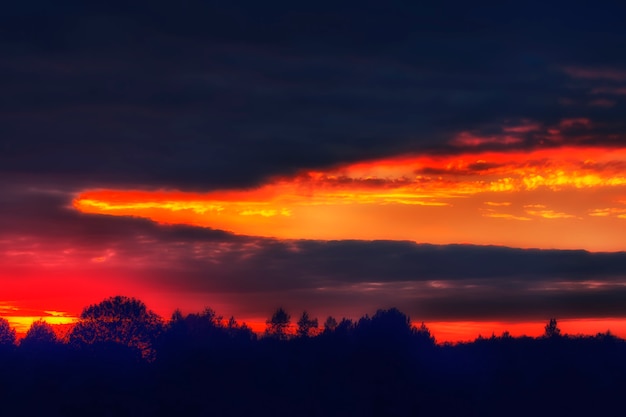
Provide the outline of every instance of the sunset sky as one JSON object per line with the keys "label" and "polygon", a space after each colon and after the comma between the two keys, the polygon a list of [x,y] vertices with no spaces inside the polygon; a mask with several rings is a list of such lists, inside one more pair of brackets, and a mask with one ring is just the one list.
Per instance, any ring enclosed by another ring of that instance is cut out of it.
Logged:
{"label": "sunset sky", "polygon": [[540,335],[548,318],[556,317],[569,334],[610,330],[626,338],[626,6],[615,4],[532,2],[483,6],[466,1],[424,5],[419,2],[327,1],[307,2],[199,1],[75,2],[17,2],[5,6],[0,23],[0,313],[22,332],[34,318],[69,324],[87,305],[117,294],[137,297],[166,319],[178,307],[186,314],[209,308],[259,327],[281,305],[295,317],[305,310],[322,321],[328,316],[357,318],[381,308],[397,307],[417,322],[425,321],[439,340],[467,339],[508,329],[514,334]]}

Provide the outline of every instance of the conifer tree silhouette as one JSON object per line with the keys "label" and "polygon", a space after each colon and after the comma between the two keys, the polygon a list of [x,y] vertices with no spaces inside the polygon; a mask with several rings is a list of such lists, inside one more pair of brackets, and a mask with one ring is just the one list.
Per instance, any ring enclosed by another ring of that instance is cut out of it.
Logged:
{"label": "conifer tree silhouette", "polygon": [[266,329],[265,334],[268,336],[274,337],[278,339],[283,340],[288,338],[288,328],[289,330],[291,316],[281,307],[276,310],[276,311],[269,320],[266,321]]}

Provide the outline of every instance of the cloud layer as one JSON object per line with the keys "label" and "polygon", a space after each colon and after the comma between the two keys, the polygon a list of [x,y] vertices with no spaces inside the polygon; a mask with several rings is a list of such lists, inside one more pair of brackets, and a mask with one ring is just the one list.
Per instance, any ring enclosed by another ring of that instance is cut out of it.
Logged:
{"label": "cloud layer", "polygon": [[[597,253],[569,250],[516,249],[492,246],[418,244],[406,241],[353,241],[281,240],[233,235],[223,232],[188,226],[163,226],[142,219],[82,214],[67,207],[67,197],[31,192],[12,194],[12,201],[34,209],[1,224],[4,231],[0,249],[5,297],[11,300],[44,298],[61,299],[80,293],[82,299],[96,300],[112,293],[127,292],[149,299],[163,315],[177,307],[201,309],[204,305],[216,305],[226,313],[251,318],[264,317],[279,305],[295,308],[306,308],[319,314],[360,315],[382,306],[398,306],[417,319],[435,320],[544,318],[548,316],[569,317],[614,317],[626,314],[622,300],[626,293],[626,253]],[[4,204],[0,218],[7,219],[14,208]],[[76,302],[75,310],[85,304]]]}
{"label": "cloud layer", "polygon": [[462,2],[444,6],[425,7],[393,1],[382,4],[370,2],[263,3],[243,1],[231,6],[218,2],[191,1],[175,5],[161,1],[81,5],[63,0],[53,8],[41,2],[7,6],[1,22],[3,63],[1,67],[0,173],[27,178],[40,174],[82,186],[117,185],[154,188],[203,189],[259,184],[272,176],[406,153],[458,153],[467,148],[492,149],[571,145],[620,146],[624,139],[624,96],[618,92],[626,88],[626,62],[621,53],[626,31],[617,16],[624,14],[623,6],[553,5],[531,2],[515,8],[470,6]]}

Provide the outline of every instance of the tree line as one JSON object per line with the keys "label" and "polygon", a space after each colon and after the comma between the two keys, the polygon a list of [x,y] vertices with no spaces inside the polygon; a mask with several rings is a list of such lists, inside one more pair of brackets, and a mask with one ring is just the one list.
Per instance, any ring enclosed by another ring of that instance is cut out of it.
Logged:
{"label": "tree line", "polygon": [[259,335],[233,317],[226,319],[210,309],[186,315],[177,310],[167,322],[146,308],[140,300],[117,296],[85,308],[71,332],[60,342],[49,324],[36,320],[19,344],[6,320],[0,320],[0,408],[3,414],[19,416],[174,416],[365,416],[477,415],[488,416],[566,415],[571,416],[618,415],[626,387],[626,342],[607,332],[593,336],[568,336],[561,333],[556,319],[548,320],[542,337],[513,337],[508,333],[459,344],[437,344],[425,323],[415,327],[404,313],[396,309],[381,310],[357,320],[328,318],[321,324],[304,311],[294,322],[285,309],[279,307],[267,321],[265,334]]}
{"label": "tree line", "polygon": [[[200,346],[204,343],[215,343],[221,339],[228,338],[235,340],[252,342],[260,338],[244,323],[240,323],[232,316],[226,320],[209,307],[199,313],[184,315],[178,309],[173,313],[170,320],[166,322],[163,318],[147,308],[143,302],[134,298],[115,296],[85,308],[67,336],[62,339],[58,338],[52,325],[40,319],[33,322],[23,338],[18,342],[15,331],[6,319],[0,317],[0,347],[5,349],[18,346],[25,349],[44,349],[59,344],[81,347],[97,345],[116,345],[140,352],[143,358],[153,360],[156,356],[157,346],[166,346],[177,341],[183,344],[192,340]],[[313,318],[304,310],[292,329],[291,315],[280,306],[266,322],[266,328],[261,338],[282,341],[298,338],[303,339],[334,334],[347,334],[358,329],[369,327],[379,330],[385,329],[388,337],[395,332],[420,339],[424,342],[434,344],[435,340],[424,323],[419,327],[413,326],[405,314],[396,309],[380,310],[372,317],[366,316],[356,321],[345,318],[338,321],[330,315],[320,328],[318,318]]]}
{"label": "tree line", "polygon": [[[116,296],[85,308],[67,336],[59,340],[52,326],[41,319],[34,321],[23,339],[18,343],[16,332],[5,318],[0,318],[0,348],[5,349],[18,346],[28,349],[37,348],[42,349],[60,343],[78,347],[93,345],[116,345],[138,351],[144,359],[155,360],[157,346],[170,346],[177,341],[183,344],[193,340],[200,347],[204,344],[212,344],[223,338],[251,342],[259,338],[245,323],[240,323],[232,316],[226,320],[209,307],[199,313],[184,315],[179,310],[175,311],[168,322],[148,308],[143,302],[135,298]],[[329,315],[321,327],[317,318],[313,318],[304,310],[293,328],[290,314],[280,306],[267,321],[262,338],[283,341],[323,336],[370,332],[372,337],[381,337],[388,341],[403,336],[422,345],[435,345],[435,339],[423,321],[420,326],[412,325],[410,318],[397,309],[379,310],[371,318],[367,315],[356,321],[344,318],[339,321]],[[553,338],[562,337],[556,318],[550,318],[545,327],[543,338]],[[611,332],[596,336],[614,338]],[[511,338],[510,334],[505,331],[500,338]]]}

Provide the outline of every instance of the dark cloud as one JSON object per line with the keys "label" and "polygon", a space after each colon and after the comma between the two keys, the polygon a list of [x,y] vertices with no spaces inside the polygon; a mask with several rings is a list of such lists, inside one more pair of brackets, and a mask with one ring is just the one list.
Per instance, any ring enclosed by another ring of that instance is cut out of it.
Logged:
{"label": "dark cloud", "polygon": [[[621,285],[626,273],[626,253],[515,249],[461,245],[439,246],[387,241],[283,241],[236,235],[217,230],[159,225],[143,219],[81,214],[70,207],[73,196],[84,187],[208,189],[252,186],[271,176],[298,174],[301,170],[408,153],[456,154],[469,148],[501,150],[563,145],[624,146],[626,70],[624,4],[531,3],[487,5],[465,2],[425,5],[417,2],[329,1],[306,2],[210,1],[55,1],[30,1],[7,4],[0,18],[0,250],[4,289],[24,280],[22,299],[29,296],[29,271],[55,281],[56,292],[89,291],[91,282],[113,280],[121,292],[133,285],[183,300],[185,294],[212,294],[248,314],[265,314],[279,304],[361,314],[363,310],[395,305],[417,318],[442,319],[625,315]],[[498,167],[478,162],[467,167],[470,173]],[[378,180],[358,180],[359,186],[384,185]]]}
{"label": "dark cloud", "polygon": [[442,168],[432,167],[425,167],[415,171],[416,174],[437,175],[473,175],[496,169],[504,166],[503,164],[489,163],[482,161],[469,164],[465,167],[461,168],[453,167]]}
{"label": "dark cloud", "polygon": [[76,281],[65,281],[64,275],[79,279],[87,293],[92,284],[115,282],[112,290],[123,293],[130,288],[141,288],[152,293],[167,294],[173,303],[186,297],[206,295],[207,303],[216,298],[232,306],[232,313],[263,315],[278,305],[309,308],[323,313],[360,314],[379,307],[398,307],[415,317],[427,319],[495,319],[550,316],[579,317],[621,316],[625,314],[623,285],[626,278],[626,253],[592,253],[580,250],[547,250],[465,245],[432,245],[403,241],[327,241],[301,240],[289,241],[233,235],[225,232],[195,227],[158,225],[144,219],[82,214],[65,207],[69,200],[64,195],[29,191],[4,191],[5,204],[0,207],[3,234],[0,243],[0,259],[5,271],[3,284],[7,290],[33,272],[56,282],[55,286],[76,285]]}
{"label": "dark cloud", "polygon": [[485,136],[519,120],[538,121],[542,127],[539,131],[519,133],[520,143],[504,146],[486,142],[481,148],[554,146],[545,130],[565,118],[589,117],[594,124],[582,133],[570,128],[565,138],[580,144],[624,143],[623,99],[613,94],[614,107],[588,107],[596,91],[617,91],[625,86],[621,78],[598,76],[625,72],[623,6],[614,4],[603,7],[581,3],[563,5],[527,2],[522,5],[483,6],[461,2],[438,6],[400,2],[309,2],[203,1],[77,2],[66,0],[51,5],[37,1],[8,5],[0,18],[0,49],[4,58],[0,68],[0,172],[6,176],[44,176],[79,185],[194,188],[253,185],[272,175],[292,174],[299,170],[409,152],[461,152],[463,147],[447,145],[460,131]]}
{"label": "dark cloud", "polygon": [[[179,244],[211,242],[226,244],[232,241],[246,241],[246,237],[237,237],[227,232],[205,228],[198,228],[182,225],[176,225],[160,227],[152,221],[140,218],[85,214],[79,212],[71,206],[72,194],[59,191],[23,190],[0,188],[0,225],[1,235],[6,250],[27,250],[31,246],[37,250],[57,252],[61,253],[63,249],[76,249],[84,253],[87,260],[107,249],[118,251],[126,257],[142,252],[142,246],[164,249],[168,246],[174,246]],[[159,256],[156,252],[151,255],[157,260]]]}
{"label": "dark cloud", "polygon": [[424,298],[407,305],[415,317],[433,317],[439,320],[458,320],[463,317],[473,320],[477,319],[498,320],[502,319],[515,320],[541,320],[549,317],[572,318],[598,318],[623,317],[626,313],[624,302],[626,298],[626,291],[621,287],[614,287],[601,290],[575,290],[567,289],[546,291],[499,292],[480,294],[470,291],[453,296],[447,296]]}

